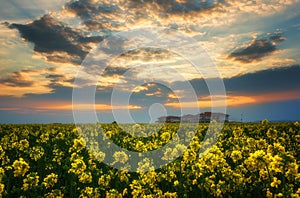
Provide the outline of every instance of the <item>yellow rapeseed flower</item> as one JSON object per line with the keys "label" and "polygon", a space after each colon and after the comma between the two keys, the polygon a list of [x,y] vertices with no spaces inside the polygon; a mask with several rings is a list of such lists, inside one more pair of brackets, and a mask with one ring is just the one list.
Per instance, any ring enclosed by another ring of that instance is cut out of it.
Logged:
{"label": "yellow rapeseed flower", "polygon": [[52,187],[57,183],[58,179],[58,175],[54,173],[50,173],[52,174],[47,175],[44,179],[42,184],[47,188],[51,188]]}
{"label": "yellow rapeseed flower", "polygon": [[29,174],[28,174],[24,180],[23,178],[23,185],[22,189],[26,191],[27,190],[33,187],[39,186],[38,185],[39,181],[39,177],[37,173],[38,172],[33,172]]}
{"label": "yellow rapeseed flower", "polygon": [[62,190],[56,189],[54,190],[53,190],[50,192],[44,195],[44,197],[49,198],[63,198],[64,196],[64,194],[60,191]]}
{"label": "yellow rapeseed flower", "polygon": [[29,145],[29,144],[28,140],[24,139],[20,141],[19,144],[19,150],[23,151],[27,149],[28,149]]}
{"label": "yellow rapeseed flower", "polygon": [[20,176],[24,176],[29,169],[30,168],[29,164],[25,161],[24,160],[23,158],[19,158],[19,160],[16,160],[13,162],[14,174],[15,177]]}
{"label": "yellow rapeseed flower", "polygon": [[86,170],[86,166],[85,162],[81,159],[75,159],[74,162],[71,163],[71,170],[70,168],[68,172],[71,172],[77,174],[75,175],[79,175],[81,174]]}
{"label": "yellow rapeseed flower", "polygon": [[236,150],[232,151],[232,152],[230,156],[235,163],[239,160],[242,159],[242,155],[241,151],[237,150]]}
{"label": "yellow rapeseed flower", "polygon": [[34,146],[36,147],[32,147],[30,150],[29,154],[31,159],[35,160],[36,161],[41,158],[44,154],[44,149],[40,146]]}
{"label": "yellow rapeseed flower", "polygon": [[274,177],[272,183],[270,184],[272,188],[273,187],[278,188],[278,184],[279,186],[281,184],[281,180],[277,180],[279,179],[276,177]]}
{"label": "yellow rapeseed flower", "polygon": [[103,175],[99,178],[98,183],[100,186],[105,187],[109,187],[110,182],[111,180],[111,176],[106,174],[104,175]]}
{"label": "yellow rapeseed flower", "polygon": [[86,141],[82,138],[77,138],[79,139],[75,139],[74,138],[72,147],[70,147],[69,151],[70,153],[76,151],[74,152],[79,152],[86,147]]}
{"label": "yellow rapeseed flower", "polygon": [[5,184],[0,183],[0,197],[2,197],[2,195],[5,189]]}
{"label": "yellow rapeseed flower", "polygon": [[90,172],[86,173],[87,172],[83,172],[83,173],[79,175],[79,181],[82,183],[91,183],[92,181],[92,176]]}
{"label": "yellow rapeseed flower", "polygon": [[123,164],[124,164],[128,161],[128,157],[126,153],[122,151],[118,151],[114,153],[113,156],[115,160],[115,162],[119,162]]}
{"label": "yellow rapeseed flower", "polygon": [[179,181],[177,180],[175,181],[174,182],[174,186],[175,186],[179,185]]}
{"label": "yellow rapeseed flower", "polygon": [[1,182],[3,177],[5,173],[5,171],[1,166],[0,169],[0,182]]}

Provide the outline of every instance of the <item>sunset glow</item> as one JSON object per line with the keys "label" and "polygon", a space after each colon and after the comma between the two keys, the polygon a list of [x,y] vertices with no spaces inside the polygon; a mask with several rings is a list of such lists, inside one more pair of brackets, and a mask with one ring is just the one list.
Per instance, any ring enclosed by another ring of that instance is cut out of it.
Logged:
{"label": "sunset glow", "polygon": [[[194,114],[198,108],[209,111],[211,107],[227,107],[227,112],[232,120],[239,120],[240,113],[249,114],[246,121],[251,121],[266,118],[273,120],[300,120],[300,111],[295,111],[300,108],[300,55],[299,51],[300,39],[300,15],[299,10],[300,4],[299,0],[278,1],[274,0],[242,1],[231,0],[227,1],[192,1],[188,0],[152,1],[115,0],[107,1],[80,0],[30,1],[26,0],[22,1],[1,2],[0,15],[0,122],[35,122],[38,117],[40,122],[49,122],[59,118],[58,122],[73,122],[72,113],[74,109],[82,111],[93,109],[108,122],[114,121],[113,110],[128,110],[137,122],[148,122],[147,114],[152,104],[162,104],[167,115],[180,114],[180,108]],[[84,101],[72,106],[74,88],[86,89],[83,98],[95,98],[95,105]],[[282,118],[282,111],[290,112]],[[94,90],[94,94],[86,95],[90,90]],[[223,83],[215,84],[217,78]],[[158,111],[155,116],[159,117],[162,112]],[[118,98],[111,99],[116,92]],[[128,35],[126,39],[120,35]],[[30,115],[23,118],[24,113]]]}

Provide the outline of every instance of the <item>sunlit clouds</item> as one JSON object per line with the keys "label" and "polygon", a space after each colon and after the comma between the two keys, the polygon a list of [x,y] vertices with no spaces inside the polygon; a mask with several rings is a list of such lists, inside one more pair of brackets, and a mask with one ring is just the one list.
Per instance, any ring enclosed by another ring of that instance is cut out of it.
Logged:
{"label": "sunlit clouds", "polygon": [[[171,112],[175,112],[179,109],[211,108],[213,106],[226,106],[230,109],[250,105],[295,100],[299,100],[300,68],[299,46],[300,42],[300,25],[299,0],[259,0],[255,1],[219,0],[169,0],[165,1],[151,0],[81,0],[30,1],[25,0],[21,2],[13,0],[0,2],[0,110],[3,114],[7,112],[23,112],[40,113],[61,111],[72,113],[72,93],[74,88],[94,89],[95,105],[83,103],[76,106],[81,112],[93,108],[107,112],[115,108],[120,110],[143,111],[154,103],[162,104]],[[225,95],[216,97],[219,93],[211,93],[211,82],[220,78],[222,82],[218,89],[225,88]],[[121,97],[111,106],[112,93],[120,93],[120,96],[130,95],[130,104],[124,104]]]}

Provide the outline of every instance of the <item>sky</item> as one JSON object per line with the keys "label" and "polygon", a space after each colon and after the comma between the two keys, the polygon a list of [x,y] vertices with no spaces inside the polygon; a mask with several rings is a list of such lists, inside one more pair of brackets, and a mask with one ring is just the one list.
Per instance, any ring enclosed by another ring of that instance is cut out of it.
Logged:
{"label": "sky", "polygon": [[229,119],[235,121],[258,121],[264,119],[275,121],[291,121],[300,120],[300,0],[259,0],[255,1],[239,0],[75,0],[22,0],[0,0],[0,123],[42,123],[103,122],[154,122],[159,116],[193,114],[208,111],[220,111],[230,115]]}

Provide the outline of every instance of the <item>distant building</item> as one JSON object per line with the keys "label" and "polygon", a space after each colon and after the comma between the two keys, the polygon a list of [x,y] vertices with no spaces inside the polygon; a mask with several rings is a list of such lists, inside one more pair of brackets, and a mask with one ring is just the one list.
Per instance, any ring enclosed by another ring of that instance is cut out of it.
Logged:
{"label": "distant building", "polygon": [[229,120],[229,115],[227,114],[221,113],[206,112],[202,113],[194,115],[190,114],[181,116],[165,116],[159,117],[157,122],[164,123],[164,122],[171,123],[177,123],[181,122],[188,123],[209,122],[212,120],[214,120],[218,122],[228,122]]}
{"label": "distant building", "polygon": [[229,120],[229,115],[227,114],[221,113],[205,112],[200,114],[200,122],[209,122],[210,120],[214,120],[218,122],[224,122],[222,121],[228,122]]}
{"label": "distant building", "polygon": [[183,122],[192,123],[196,123],[200,121],[200,116],[199,114],[195,115],[187,114],[189,115],[185,115],[181,117],[181,121]]}
{"label": "distant building", "polygon": [[181,117],[179,116],[163,116],[158,118],[158,122],[164,122],[173,123],[177,123],[181,121]]}

